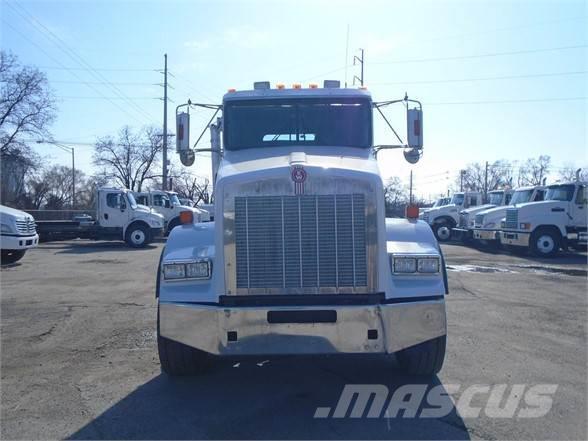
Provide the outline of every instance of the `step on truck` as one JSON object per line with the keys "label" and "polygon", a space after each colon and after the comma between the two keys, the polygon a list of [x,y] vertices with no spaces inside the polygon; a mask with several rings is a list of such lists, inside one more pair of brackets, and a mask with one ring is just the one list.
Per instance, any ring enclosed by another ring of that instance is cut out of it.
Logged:
{"label": "step on truck", "polygon": [[[158,298],[158,347],[162,370],[171,375],[194,374],[211,365],[217,357],[262,356],[282,354],[396,354],[401,366],[413,374],[433,374],[439,371],[444,359],[446,336],[445,296],[447,289],[445,268],[440,248],[428,225],[418,219],[418,209],[410,211],[414,219],[386,219],[382,181],[374,152],[386,148],[404,148],[405,157],[414,164],[420,156],[422,147],[422,111],[418,102],[408,99],[375,103],[367,90],[343,88],[333,81],[320,88],[315,85],[271,88],[268,82],[256,83],[253,90],[227,92],[219,106],[189,102],[177,109],[177,146],[183,165],[192,165],[196,151],[212,152],[215,222],[204,223],[188,222],[172,230],[161,257],[156,294]],[[373,146],[372,111],[395,103],[406,104],[408,141],[395,145]],[[211,148],[201,149],[188,143],[189,110],[207,108],[222,116],[211,124]]]}
{"label": "step on truck", "polygon": [[23,258],[27,250],[38,246],[39,237],[36,231],[36,226],[34,218],[28,213],[6,206],[0,204],[0,222],[1,226],[0,239],[1,264],[11,264],[16,262]]}
{"label": "step on truck", "polygon": [[459,212],[466,208],[480,206],[482,203],[482,194],[479,192],[457,192],[452,195],[449,204],[436,207],[423,212],[418,216],[423,220],[429,224],[436,238],[442,242],[448,241],[452,238],[453,230],[459,223]]}
{"label": "step on truck", "polygon": [[169,234],[171,230],[180,224],[180,213],[184,211],[191,211],[195,220],[201,222],[210,221],[210,217],[208,211],[187,205],[181,203],[177,193],[170,191],[153,190],[146,192],[135,192],[134,195],[137,203],[149,207],[155,212],[161,214],[164,218],[166,223],[165,234]]}
{"label": "step on truck", "polygon": [[544,201],[527,203],[507,208],[505,218],[501,223],[500,243],[514,251],[529,251],[534,255],[540,257],[554,257],[561,248],[580,248],[586,246],[588,202],[586,188],[587,182],[575,182],[563,183],[547,186]]}
{"label": "step on truck", "polygon": [[475,215],[480,212],[499,206],[504,206],[509,204],[514,190],[508,189],[507,189],[489,191],[487,195],[487,203],[464,209],[459,212],[458,224],[452,231],[454,238],[461,240],[463,242],[468,244],[472,242],[474,229]]}
{"label": "step on truck", "polygon": [[[137,204],[132,192],[126,189],[112,188],[99,188],[97,192],[97,203],[96,210],[90,214],[75,215],[73,211],[50,211],[40,210],[33,212],[38,216],[37,225],[38,231],[42,241],[63,240],[79,238],[97,240],[121,240],[126,242],[130,247],[139,248],[146,246],[156,237],[162,235],[164,226],[164,219],[162,215],[153,212],[148,208]],[[70,219],[63,219],[66,215]],[[47,219],[48,215],[53,219]],[[45,217],[44,221],[39,219]]]}
{"label": "step on truck", "polygon": [[509,204],[495,207],[480,212],[474,215],[473,239],[475,244],[495,246],[500,245],[500,239],[499,235],[501,222],[505,215],[508,207],[515,207],[520,204],[543,201],[545,197],[545,187],[541,186],[522,187],[515,189]]}

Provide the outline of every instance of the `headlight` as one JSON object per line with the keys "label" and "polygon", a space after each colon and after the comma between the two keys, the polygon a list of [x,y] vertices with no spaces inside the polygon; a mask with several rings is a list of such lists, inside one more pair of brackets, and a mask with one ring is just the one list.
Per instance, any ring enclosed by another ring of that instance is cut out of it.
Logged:
{"label": "headlight", "polygon": [[15,233],[15,232],[12,227],[8,224],[1,223],[1,232],[4,233]]}
{"label": "headlight", "polygon": [[434,274],[440,272],[440,258],[436,255],[429,255],[425,256],[392,256],[392,263],[393,273],[398,274],[413,274],[417,273],[426,274]]}
{"label": "headlight", "polygon": [[211,261],[207,259],[203,259],[205,260],[168,263],[163,263],[163,274],[165,280],[200,279],[201,280],[206,279],[210,279],[211,275]]}

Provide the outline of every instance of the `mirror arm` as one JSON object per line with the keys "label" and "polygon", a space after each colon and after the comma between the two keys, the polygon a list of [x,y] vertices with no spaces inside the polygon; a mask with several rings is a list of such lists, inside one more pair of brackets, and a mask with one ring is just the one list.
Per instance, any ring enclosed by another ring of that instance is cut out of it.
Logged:
{"label": "mirror arm", "polygon": [[379,112],[382,117],[394,134],[398,140],[401,144],[403,143],[402,139],[401,139],[395,130],[392,126],[388,119],[385,117],[384,113],[380,110],[379,106],[375,106],[376,110]]}
{"label": "mirror arm", "polygon": [[[196,141],[193,146],[195,148],[206,132],[208,128],[220,110],[222,108],[219,106],[215,108],[217,109],[216,110],[211,118],[205,126],[203,130],[200,135]],[[194,150],[197,151],[199,150]]]}

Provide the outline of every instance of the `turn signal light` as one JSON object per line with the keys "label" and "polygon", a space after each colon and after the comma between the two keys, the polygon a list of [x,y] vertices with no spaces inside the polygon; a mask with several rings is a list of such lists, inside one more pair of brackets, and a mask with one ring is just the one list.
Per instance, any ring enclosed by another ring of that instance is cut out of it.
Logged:
{"label": "turn signal light", "polygon": [[180,214],[180,220],[181,224],[192,224],[194,221],[194,215],[192,211],[181,211]]}

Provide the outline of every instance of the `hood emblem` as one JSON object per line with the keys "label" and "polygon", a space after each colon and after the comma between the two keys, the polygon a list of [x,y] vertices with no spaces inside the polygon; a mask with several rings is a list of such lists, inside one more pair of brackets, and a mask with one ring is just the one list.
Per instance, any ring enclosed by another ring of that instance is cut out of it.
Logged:
{"label": "hood emblem", "polygon": [[291,178],[295,185],[295,195],[304,194],[304,183],[307,177],[307,173],[305,169],[301,166],[294,166],[291,173]]}

